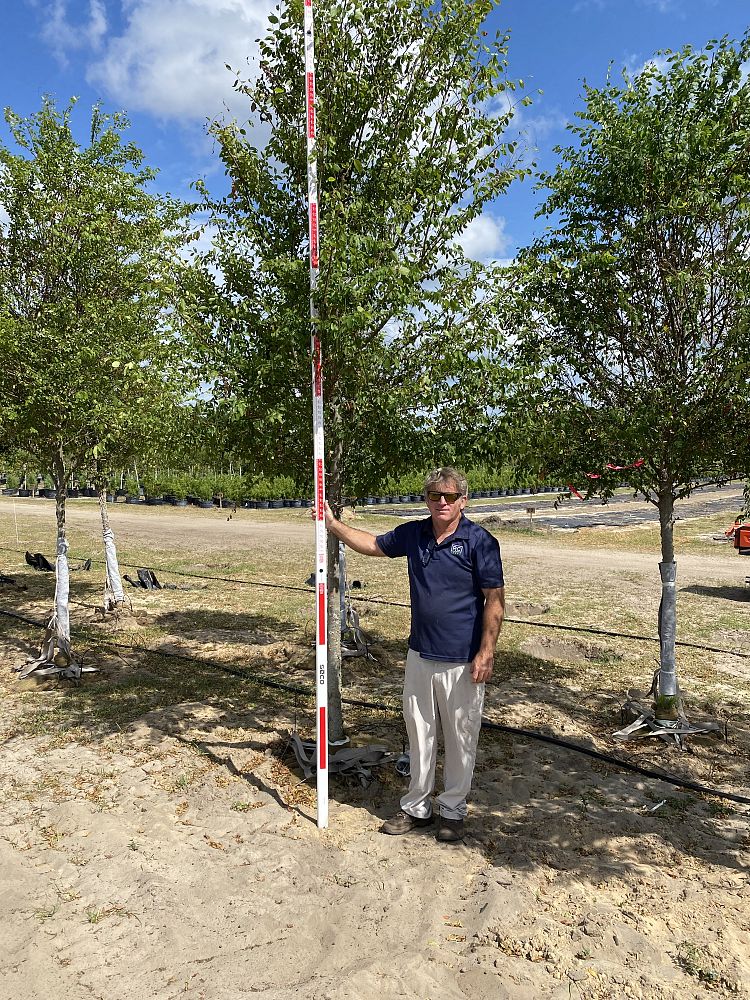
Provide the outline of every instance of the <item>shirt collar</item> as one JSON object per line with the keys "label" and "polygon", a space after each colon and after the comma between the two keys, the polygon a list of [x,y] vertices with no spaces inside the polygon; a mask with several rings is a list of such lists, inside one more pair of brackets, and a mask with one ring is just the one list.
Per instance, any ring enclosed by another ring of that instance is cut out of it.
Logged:
{"label": "shirt collar", "polygon": [[[438,547],[455,540],[459,538],[465,539],[469,537],[470,529],[473,522],[462,512],[461,517],[454,533],[440,543]],[[422,521],[422,534],[429,536],[430,540],[435,538],[432,530],[432,520],[430,516]]]}

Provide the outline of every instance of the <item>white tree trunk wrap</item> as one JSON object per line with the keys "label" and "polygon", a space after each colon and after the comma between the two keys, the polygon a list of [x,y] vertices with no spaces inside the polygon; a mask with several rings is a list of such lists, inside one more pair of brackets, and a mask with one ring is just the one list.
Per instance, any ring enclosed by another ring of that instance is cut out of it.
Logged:
{"label": "white tree trunk wrap", "polygon": [[58,537],[57,544],[56,569],[55,612],[57,643],[60,650],[70,657],[70,636],[69,595],[70,583],[68,557],[67,557],[69,546],[67,540],[63,537]]}
{"label": "white tree trunk wrap", "polygon": [[[70,585],[68,560],[67,556],[69,547],[64,535],[58,535],[55,569],[56,579],[54,603],[53,611],[46,628],[39,654],[22,666],[18,674],[20,681],[35,673],[40,676],[59,675],[76,680],[80,678],[82,671],[81,667],[73,657],[70,635],[69,596]],[[55,654],[58,649],[60,655]]]}
{"label": "white tree trunk wrap", "polygon": [[66,497],[64,464],[62,453],[55,460],[54,475],[56,490],[56,511],[57,533],[55,573],[55,591],[53,611],[46,628],[39,655],[25,664],[18,674],[19,679],[24,679],[35,672],[38,676],[60,675],[73,680],[80,680],[83,668],[74,658],[71,646],[69,603],[70,580],[68,558],[68,545],[65,532],[65,503]]}
{"label": "white tree trunk wrap", "polygon": [[121,605],[126,601],[123,589],[116,549],[114,534],[109,522],[105,489],[99,493],[99,502],[102,525],[102,531],[106,565],[106,572],[104,590],[104,610],[108,611]]}
{"label": "white tree trunk wrap", "polygon": [[660,657],[660,667],[656,695],[677,696],[678,692],[675,649],[676,637],[676,562],[660,562],[659,567],[662,583],[662,594],[659,619]]}

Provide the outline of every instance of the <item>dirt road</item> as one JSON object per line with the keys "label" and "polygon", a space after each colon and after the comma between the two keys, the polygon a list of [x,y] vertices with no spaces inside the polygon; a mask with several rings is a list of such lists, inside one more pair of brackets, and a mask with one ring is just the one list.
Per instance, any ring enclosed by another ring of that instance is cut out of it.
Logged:
{"label": "dirt road", "polygon": [[[226,552],[276,540],[314,550],[314,532],[308,511],[286,510],[270,514],[264,511],[239,510],[229,519],[228,511],[110,504],[111,523],[120,547],[154,545],[160,552],[172,545],[182,549],[188,539],[196,551],[210,548]],[[554,535],[551,543],[543,538],[515,537],[506,533],[502,539],[504,558],[510,563],[542,561],[552,579],[565,573],[573,579],[583,572],[615,572],[627,570],[651,574],[657,571],[658,553],[627,552],[610,548],[586,549],[566,547],[564,534]],[[28,499],[16,502],[15,509],[11,498],[3,497],[0,501],[0,517],[8,527],[16,517],[21,545],[35,546],[49,555],[54,549],[54,506],[53,502]],[[704,582],[708,579],[738,585],[749,570],[728,545],[709,555],[682,554],[678,557],[679,579],[687,584]],[[74,501],[68,505],[67,517],[70,539],[75,549],[76,528],[95,533],[101,520],[96,502]],[[368,518],[366,524],[374,530],[390,530],[392,518]],[[706,493],[705,500],[709,504],[715,497]],[[374,527],[378,520],[383,527]]]}

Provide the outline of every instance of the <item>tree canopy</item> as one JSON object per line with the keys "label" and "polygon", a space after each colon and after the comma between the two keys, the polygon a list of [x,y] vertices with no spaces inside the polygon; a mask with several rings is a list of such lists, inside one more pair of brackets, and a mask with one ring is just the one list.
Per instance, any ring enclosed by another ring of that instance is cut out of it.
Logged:
{"label": "tree canopy", "polygon": [[[750,412],[747,341],[750,313],[750,145],[750,83],[741,68],[750,55],[749,38],[738,44],[725,40],[710,44],[705,52],[667,52],[634,77],[600,89],[586,88],[582,124],[571,128],[578,144],[561,150],[558,169],[541,177],[549,193],[542,210],[551,226],[521,257],[526,326],[516,350],[524,363],[523,406],[536,432],[527,438],[542,465],[592,492],[610,489],[622,475],[607,476],[606,464],[629,465],[642,458],[643,466],[627,474],[654,500],[664,490],[675,498],[688,494],[699,477],[724,475],[747,465],[747,419]],[[587,478],[586,473],[605,473],[602,479]]]}
{"label": "tree canopy", "polygon": [[0,344],[7,366],[1,436],[6,445],[25,445],[50,466],[61,460],[70,468],[101,458],[123,458],[145,444],[162,407],[173,401],[180,356],[178,301],[182,263],[178,252],[187,239],[182,206],[147,190],[156,173],[143,165],[142,152],[121,137],[129,122],[120,114],[110,116],[93,107],[87,144],[77,142],[72,125],[75,100],[60,112],[51,99],[45,99],[40,111],[25,120],[8,109],[5,114],[17,149],[0,148],[0,204],[8,217],[0,223]]}
{"label": "tree canopy", "polygon": [[544,468],[586,492],[608,494],[625,476],[660,508],[662,567],[674,567],[674,502],[692,491],[701,477],[728,478],[734,471],[748,469],[750,394],[747,344],[750,319],[750,84],[745,69],[750,53],[750,35],[737,44],[726,39],[708,44],[705,51],[664,52],[636,75],[598,89],[587,87],[580,125],[570,126],[577,144],[559,150],[560,164],[540,180],[549,193],[541,212],[550,227],[520,258],[519,338],[513,344],[517,378],[518,444]]}
{"label": "tree canopy", "polygon": [[[389,0],[373,7],[360,0],[339,0],[316,8],[317,170],[320,187],[320,269],[315,299],[317,333],[321,342],[328,499],[336,512],[345,493],[359,495],[389,476],[436,459],[442,464],[470,451],[478,436],[475,416],[486,412],[487,383],[492,381],[496,302],[501,293],[492,268],[464,256],[460,241],[467,228],[523,169],[504,133],[513,113],[509,97],[518,86],[507,77],[507,37],[488,37],[483,23],[494,8],[493,0],[449,0],[437,7],[421,0]],[[232,190],[225,199],[210,202],[216,233],[202,292],[206,335],[201,346],[217,404],[228,411],[235,445],[263,471],[312,475],[310,322],[303,10],[300,0],[283,0],[260,47],[260,73],[254,81],[235,80],[259,126],[219,121],[213,129]],[[330,729],[333,739],[341,736],[339,601],[328,602]],[[338,544],[329,540],[329,588],[339,587]]]}
{"label": "tree canopy", "polygon": [[[464,451],[469,451],[472,416],[483,412],[493,344],[493,317],[498,292],[492,268],[466,258],[459,242],[467,227],[522,172],[514,144],[503,139],[517,85],[507,77],[507,36],[488,37],[483,25],[494,6],[491,0],[450,0],[437,8],[420,0],[393,0],[367,9],[360,0],[320,5],[316,14],[318,173],[320,184],[320,276],[316,301],[323,352],[329,494],[335,503],[343,489],[360,493],[388,474],[441,455],[452,459],[462,426]],[[260,73],[256,81],[235,80],[260,124],[217,123],[213,129],[232,188],[225,200],[211,203],[217,232],[211,263],[220,280],[205,291],[208,337],[203,345],[218,401],[232,411],[236,438],[261,463],[296,474],[311,463],[306,151],[301,3],[283,2],[260,46]]]}

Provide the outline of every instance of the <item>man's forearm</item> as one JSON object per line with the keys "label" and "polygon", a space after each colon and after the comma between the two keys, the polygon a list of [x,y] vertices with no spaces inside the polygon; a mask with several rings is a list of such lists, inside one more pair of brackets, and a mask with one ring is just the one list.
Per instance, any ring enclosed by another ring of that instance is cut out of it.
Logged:
{"label": "man's forearm", "polygon": [[493,656],[501,628],[504,615],[504,588],[497,588],[486,593],[483,614],[483,625],[480,652],[484,655]]}
{"label": "man's forearm", "polygon": [[327,530],[346,545],[358,553],[374,556],[383,556],[384,554],[377,544],[375,535],[367,531],[352,527],[339,520],[331,519],[327,521]]}

